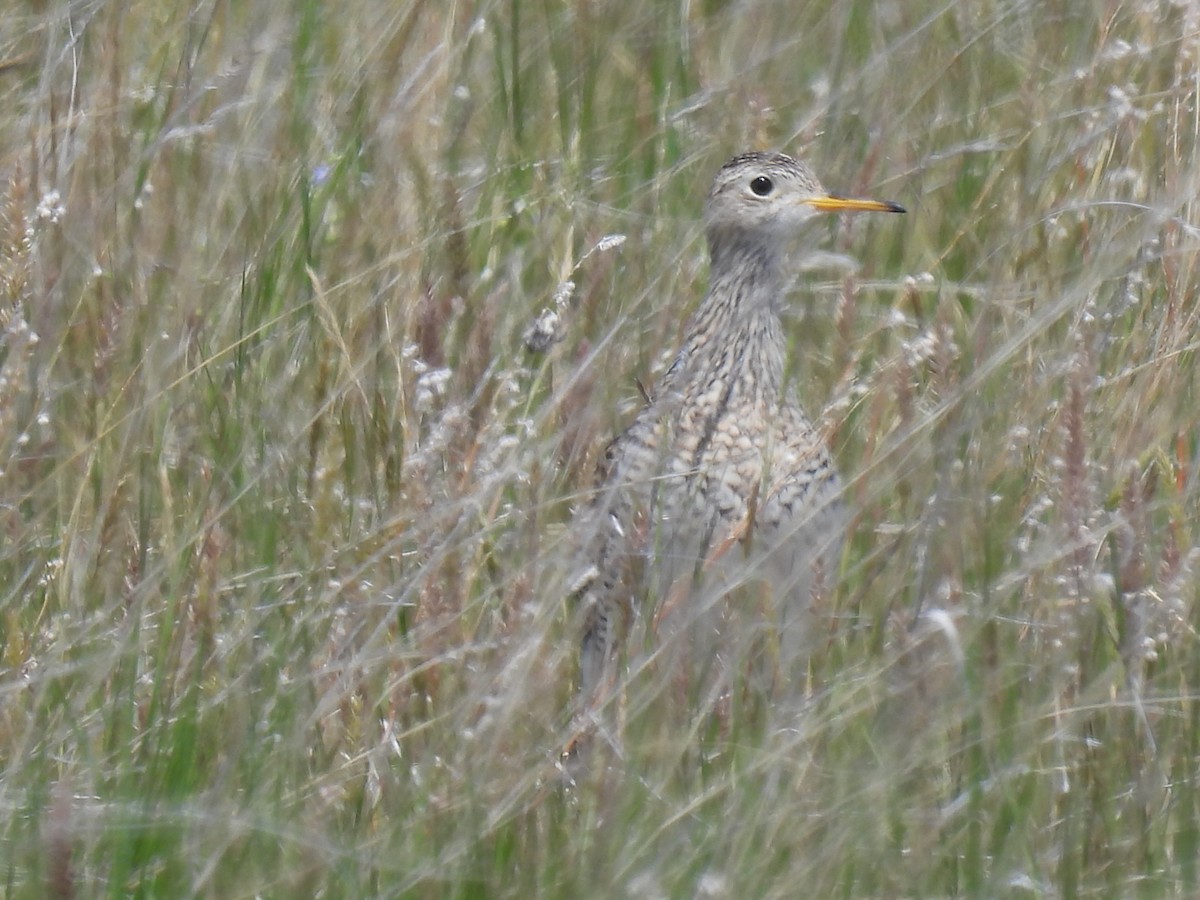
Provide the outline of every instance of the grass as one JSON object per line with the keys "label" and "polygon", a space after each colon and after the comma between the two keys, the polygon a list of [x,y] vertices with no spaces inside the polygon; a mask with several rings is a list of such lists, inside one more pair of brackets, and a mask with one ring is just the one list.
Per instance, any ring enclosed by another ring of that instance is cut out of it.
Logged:
{"label": "grass", "polygon": [[[1197,412],[1197,12],[1188,4],[861,3],[466,3],[114,4],[21,2],[0,23],[0,888],[6,896],[756,896],[1195,896],[1200,854],[1200,659],[1196,638]],[[698,216],[709,177],[726,156],[757,145],[802,152],[834,187],[903,202],[908,217],[830,222],[824,243],[860,266],[824,264],[802,275],[793,301],[794,375],[814,411],[824,407],[856,517],[841,573],[823,611],[799,728],[783,735],[763,726],[759,699],[718,721],[648,689],[631,689],[623,765],[564,790],[553,765],[568,730],[577,624],[566,602],[570,510],[586,497],[597,455],[664,362],[707,279]],[[525,332],[557,300],[563,340],[543,353],[525,350]]]}

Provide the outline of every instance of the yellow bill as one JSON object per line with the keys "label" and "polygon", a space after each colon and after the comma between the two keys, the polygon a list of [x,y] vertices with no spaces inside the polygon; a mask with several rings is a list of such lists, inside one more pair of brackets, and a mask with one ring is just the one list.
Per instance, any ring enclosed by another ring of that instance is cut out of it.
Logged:
{"label": "yellow bill", "polygon": [[897,213],[905,213],[906,209],[895,202],[843,197],[831,194],[809,199],[805,202],[816,209],[825,212],[848,211],[871,211]]}

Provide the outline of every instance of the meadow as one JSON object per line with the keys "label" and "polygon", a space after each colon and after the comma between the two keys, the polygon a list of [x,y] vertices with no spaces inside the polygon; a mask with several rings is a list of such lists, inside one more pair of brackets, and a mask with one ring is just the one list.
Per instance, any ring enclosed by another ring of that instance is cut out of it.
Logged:
{"label": "meadow", "polygon": [[[1174,2],[655,0],[426,0],[323,2],[11,0],[0,20],[0,893],[7,897],[1193,897],[1200,893],[1200,648],[1197,643],[1200,272],[1200,3]],[[830,189],[903,203],[907,217],[829,217],[812,234],[822,253],[797,256],[788,310],[794,383],[827,430],[855,514],[840,569],[822,605],[797,728],[768,728],[759,697],[722,716],[631,685],[619,760],[568,783],[559,765],[575,690],[578,616],[569,601],[572,511],[587,501],[598,457],[668,361],[708,278],[700,211],[713,172],[748,148],[782,149],[808,159]]]}

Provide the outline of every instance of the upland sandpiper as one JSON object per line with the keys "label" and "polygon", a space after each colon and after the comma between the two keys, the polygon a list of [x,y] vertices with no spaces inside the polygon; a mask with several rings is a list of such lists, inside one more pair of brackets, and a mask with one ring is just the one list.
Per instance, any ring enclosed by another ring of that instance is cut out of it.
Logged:
{"label": "upland sandpiper", "polygon": [[[684,344],[630,425],[607,448],[596,499],[577,517],[584,539],[583,560],[571,591],[582,602],[581,697],[586,708],[596,705],[616,676],[619,657],[636,612],[653,623],[694,602],[701,580],[719,593],[750,578],[769,585],[774,609],[798,622],[808,615],[813,570],[830,572],[839,558],[845,523],[839,479],[824,440],[785,382],[788,339],[779,315],[784,293],[783,260],[789,238],[816,213],[855,210],[904,213],[896,203],[847,198],[827,193],[807,165],[781,153],[750,152],[734,157],[719,170],[707,199],[705,225],[711,263],[709,292],[688,323]],[[781,643],[801,640],[779,628]]]}

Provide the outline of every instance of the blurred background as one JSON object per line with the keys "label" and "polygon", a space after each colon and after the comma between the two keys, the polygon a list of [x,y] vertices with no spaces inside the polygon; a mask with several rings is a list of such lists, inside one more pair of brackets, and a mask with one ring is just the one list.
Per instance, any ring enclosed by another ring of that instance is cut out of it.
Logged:
{"label": "blurred background", "polygon": [[[0,877],[5,896],[412,897],[1196,896],[1200,879],[1200,656],[1196,648],[1198,113],[1200,4],[1177,2],[614,2],[610,0],[294,3],[13,0],[0,23]],[[758,697],[721,716],[631,690],[621,763],[567,786],[557,766],[575,686],[576,617],[568,601],[571,511],[586,500],[599,454],[667,362],[707,281],[700,211],[713,172],[736,151],[772,148],[805,157],[832,190],[899,201],[908,216],[828,219],[814,233],[825,253],[800,260],[788,314],[794,383],[827,429],[856,515],[840,573],[824,609],[796,729],[767,729]]]}

